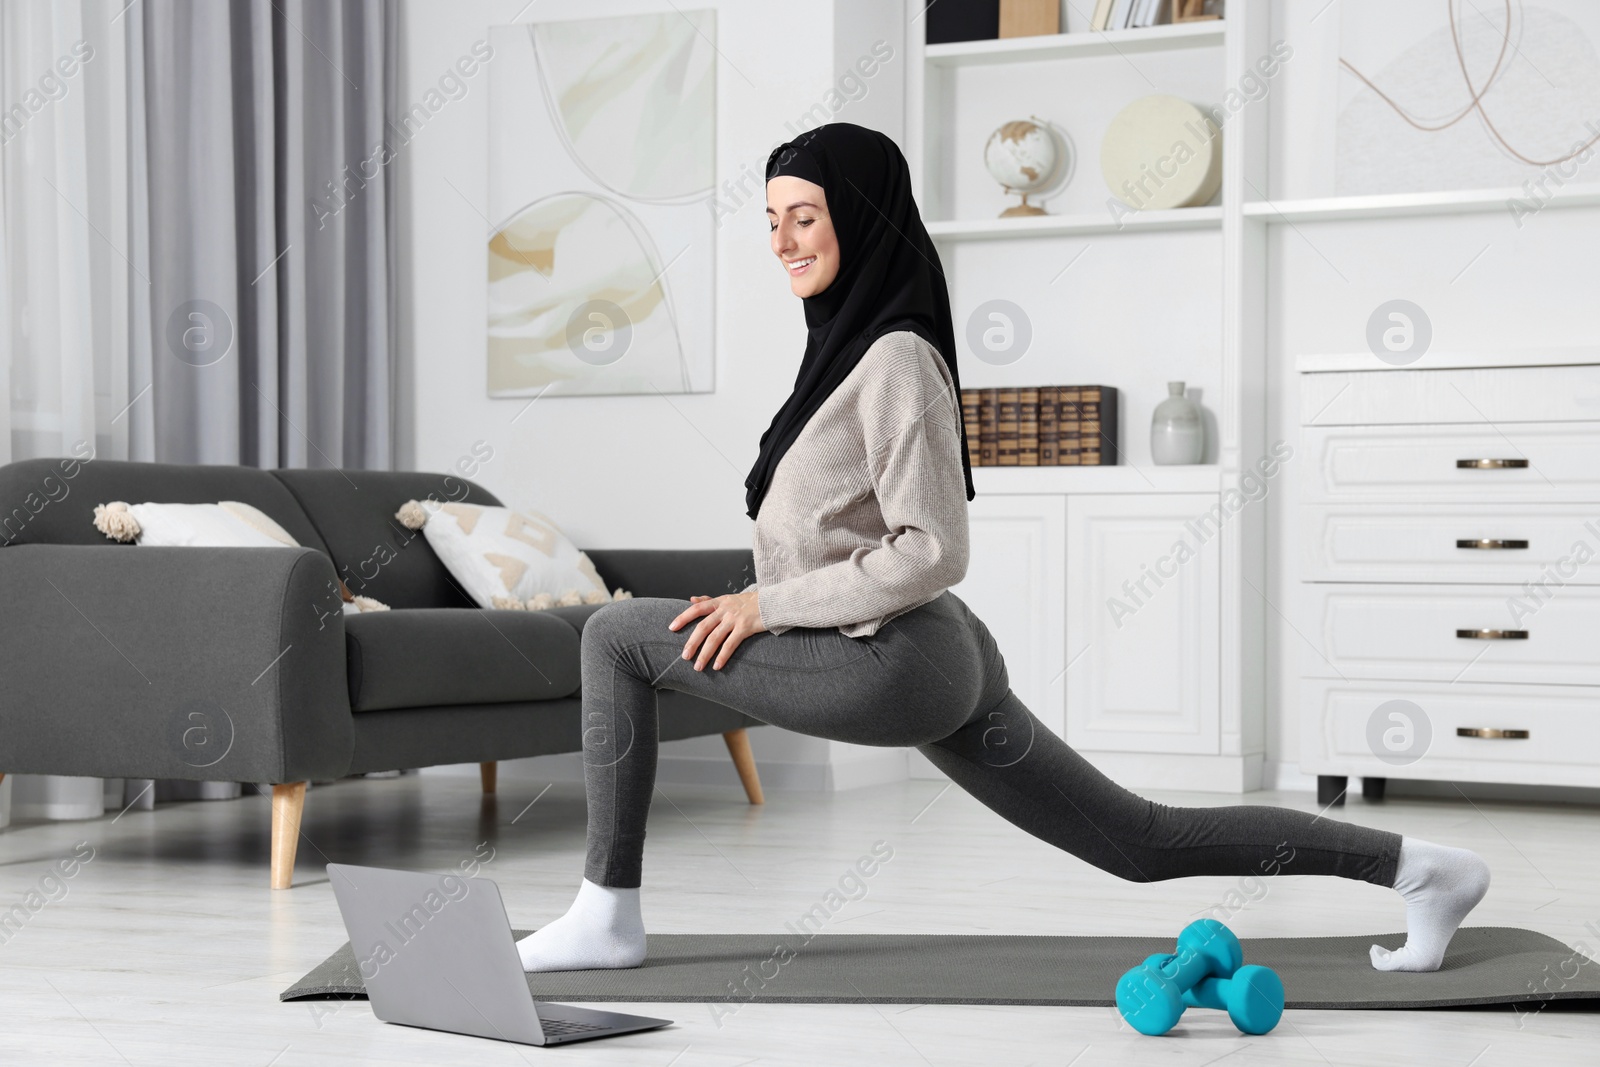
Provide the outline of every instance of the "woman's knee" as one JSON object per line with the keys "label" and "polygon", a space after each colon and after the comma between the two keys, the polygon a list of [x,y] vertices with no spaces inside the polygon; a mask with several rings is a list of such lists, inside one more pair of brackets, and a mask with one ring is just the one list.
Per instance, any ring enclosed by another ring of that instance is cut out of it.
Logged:
{"label": "woman's knee", "polygon": [[633,598],[604,604],[588,618],[583,627],[581,637],[582,644],[586,649],[591,643],[616,648],[649,636],[673,635],[667,624],[690,605],[688,601],[663,598]]}

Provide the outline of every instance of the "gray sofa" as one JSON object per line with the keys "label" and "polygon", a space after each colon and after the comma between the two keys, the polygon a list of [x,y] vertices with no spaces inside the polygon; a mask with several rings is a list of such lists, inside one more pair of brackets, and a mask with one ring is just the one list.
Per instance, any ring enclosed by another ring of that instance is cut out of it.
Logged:
{"label": "gray sofa", "polygon": [[[479,610],[462,592],[421,535],[392,518],[404,500],[429,498],[496,506],[494,495],[455,475],[34,459],[0,468],[0,772],[273,783],[271,885],[290,886],[306,781],[384,770],[478,761],[485,792],[494,792],[496,760],[581,750],[580,637],[585,621],[605,604],[528,612]],[[198,503],[238,500],[259,508],[290,532],[304,548],[139,547],[111,542],[93,527],[93,506],[112,501]],[[637,597],[683,597],[739,591],[754,579],[750,550],[587,550],[608,589],[625,588]],[[659,701],[662,740],[723,734],[752,804],[762,800],[744,729],[757,721],[727,707],[663,689]],[[345,616],[336,579],[396,610]]]}

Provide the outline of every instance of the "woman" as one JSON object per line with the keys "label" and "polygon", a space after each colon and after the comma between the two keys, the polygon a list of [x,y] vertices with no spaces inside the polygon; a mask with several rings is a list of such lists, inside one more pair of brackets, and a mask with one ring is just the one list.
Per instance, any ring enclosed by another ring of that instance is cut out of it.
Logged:
{"label": "woman", "polygon": [[639,966],[647,949],[639,902],[642,851],[657,759],[656,688],[690,692],[792,731],[864,745],[916,746],[957,784],[1026,831],[1126,880],[1151,881],[1184,876],[1257,874],[1272,858],[1292,855],[1294,873],[1336,875],[1396,888],[1406,901],[1407,943],[1395,951],[1372,945],[1371,964],[1381,970],[1435,970],[1458,924],[1488,890],[1488,866],[1472,852],[1272,806],[1171,807],[1141,798],[1108,779],[1035,719],[1009,688],[1006,667],[986,626],[948,589],[965,575],[968,559],[967,503],[974,495],[960,409],[955,345],[943,272],[911,195],[907,164],[890,138],[859,126],[836,122],[808,132],[772,152],[766,173],[771,246],[804,304],[809,336],[793,392],[766,431],[747,484],[757,581],[739,594],[616,601],[590,617],[581,639],[588,835],[585,877],[570,911],[518,943],[529,971]]}

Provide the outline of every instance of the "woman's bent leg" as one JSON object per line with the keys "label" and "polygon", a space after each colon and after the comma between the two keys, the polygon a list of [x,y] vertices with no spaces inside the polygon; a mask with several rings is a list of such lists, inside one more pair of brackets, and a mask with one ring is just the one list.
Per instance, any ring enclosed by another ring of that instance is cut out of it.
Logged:
{"label": "woman's bent leg", "polygon": [[914,611],[872,636],[854,640],[834,630],[808,628],[752,635],[738,647],[723,668],[698,671],[681,655],[692,629],[669,630],[667,625],[690,605],[685,599],[637,598],[605,606],[586,622],[582,642],[583,734],[588,821],[585,879],[571,910],[517,944],[526,971],[635,966],[644,960],[646,942],[638,898],[647,815],[654,786],[658,737],[656,689],[679,690],[732,707],[767,722],[810,735],[867,745],[914,746],[946,736],[968,718],[978,699],[981,674],[974,643],[951,598]]}
{"label": "woman's bent leg", "polygon": [[809,735],[867,745],[912,747],[946,735],[971,715],[982,682],[973,642],[944,602],[896,620],[872,637],[850,638],[834,630],[798,628],[780,634],[762,633],[746,638],[721,670],[698,670],[681,655],[693,626],[670,630],[667,624],[690,605],[687,600],[638,598],[609,605],[587,620],[582,640],[583,731],[588,827],[585,879],[603,887],[639,887],[647,816],[654,786],[658,739],[656,689],[680,690],[731,707],[771,724]]}

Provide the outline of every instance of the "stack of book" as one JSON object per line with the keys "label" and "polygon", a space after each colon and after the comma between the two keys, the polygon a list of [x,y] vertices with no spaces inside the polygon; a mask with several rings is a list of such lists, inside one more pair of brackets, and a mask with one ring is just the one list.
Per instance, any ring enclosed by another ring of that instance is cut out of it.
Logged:
{"label": "stack of book", "polygon": [[1097,386],[1027,386],[962,389],[961,398],[969,454],[973,466],[1085,466],[1114,465],[1119,462],[1117,390],[1113,387]]}

